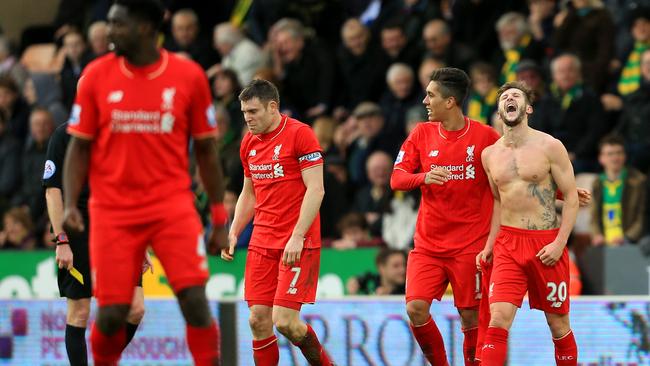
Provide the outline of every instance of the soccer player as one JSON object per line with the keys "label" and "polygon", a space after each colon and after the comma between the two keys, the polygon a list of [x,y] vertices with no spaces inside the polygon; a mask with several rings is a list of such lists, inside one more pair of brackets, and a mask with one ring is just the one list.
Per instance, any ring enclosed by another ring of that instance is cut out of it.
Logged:
{"label": "soccer player", "polygon": [[415,247],[409,254],[407,268],[406,304],[412,331],[428,361],[434,366],[448,365],[442,336],[430,314],[430,306],[433,299],[440,300],[450,282],[452,286],[455,305],[458,309],[465,338],[463,346],[465,365],[474,365],[474,355],[477,338],[478,310],[480,298],[480,281],[475,262],[476,255],[484,248],[490,231],[493,206],[488,181],[479,158],[483,150],[500,138],[494,129],[463,116],[462,107],[470,83],[467,75],[461,70],[454,68],[440,68],[433,72],[423,103],[427,109],[429,122],[419,124],[406,140],[398,154],[391,179],[391,187],[395,190],[409,190],[420,188],[422,192],[422,201],[418,215],[414,240]]}
{"label": "soccer player", "polygon": [[135,286],[139,277],[146,248],[151,247],[163,266],[187,324],[187,343],[196,365],[219,365],[219,332],[206,300],[205,285],[208,276],[202,227],[193,203],[188,157],[189,141],[191,136],[202,181],[211,202],[213,227],[207,247],[214,252],[228,245],[225,224],[228,218],[223,204],[223,180],[217,152],[216,123],[207,80],[200,66],[157,47],[158,30],[163,18],[163,8],[157,0],[117,0],[108,12],[108,35],[114,52],[97,59],[86,67],[78,85],[77,97],[67,130],[72,136],[66,155],[64,169],[64,222],[68,228],[80,231],[85,229],[82,216],[77,206],[82,186],[88,175],[90,192],[89,207],[90,218],[89,239],[94,288],[99,308],[90,337],[95,365],[116,365],[126,340],[125,324]]}
{"label": "soccer player", "polygon": [[[504,124],[504,135],[497,143],[483,151],[482,160],[487,173],[494,197],[494,205],[499,207],[501,227],[494,245],[494,259],[489,288],[489,297],[491,318],[484,342],[482,353],[482,366],[503,366],[507,358],[508,331],[527,290],[529,295],[530,307],[544,311],[555,345],[555,359],[557,365],[577,365],[577,346],[569,323],[569,260],[566,244],[576,219],[578,207],[578,200],[572,166],[566,149],[558,139],[528,127],[528,115],[533,112],[531,104],[532,93],[525,84],[517,82],[503,84],[498,93],[498,113]],[[557,188],[563,193],[564,203],[560,221],[555,210],[555,200]]]}
{"label": "soccer player", "polygon": [[[90,299],[92,295],[92,281],[88,248],[88,236],[87,231],[80,233],[72,233],[69,237],[63,229],[62,171],[65,152],[71,136],[66,133],[67,123],[58,127],[50,139],[46,155],[46,160],[43,176],[48,213],[55,237],[56,249],[56,259],[58,267],[58,283],[60,295],[67,298],[67,311],[65,337],[65,343],[70,366],[87,365],[87,350],[85,334],[90,310]],[[126,324],[126,347],[135,334],[139,324],[144,315],[144,299],[141,279],[139,284],[134,288],[134,294]],[[85,184],[78,201],[78,206],[82,214],[84,225],[88,226],[88,212],[87,208],[88,190]],[[146,256],[143,272],[150,268],[151,264]],[[81,276],[81,280],[70,273],[73,268],[77,270]]]}
{"label": "soccer player", "polygon": [[323,159],[321,149],[314,133],[310,127],[279,112],[279,95],[275,85],[265,80],[253,80],[239,95],[242,111],[249,131],[242,140],[240,154],[245,174],[243,188],[238,200],[229,235],[230,248],[222,250],[222,259],[232,260],[237,239],[246,224],[254,217],[254,227],[248,251],[245,275],[245,297],[250,309],[249,323],[253,337],[253,356],[257,366],[279,365],[279,351],[273,326],[299,348],[310,365],[328,366],[332,364],[312,328],[300,319],[301,304],[314,303],[319,273],[321,241],[319,211],[324,193],[323,182]]}

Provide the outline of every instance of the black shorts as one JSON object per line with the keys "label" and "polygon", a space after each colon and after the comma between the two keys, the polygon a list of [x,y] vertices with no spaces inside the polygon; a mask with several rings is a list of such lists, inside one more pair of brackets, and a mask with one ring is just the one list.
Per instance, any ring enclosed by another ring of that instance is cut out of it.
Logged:
{"label": "black shorts", "polygon": [[[73,266],[82,274],[84,282],[83,285],[65,269],[58,269],[58,274],[57,278],[60,296],[70,299],[82,299],[92,297],[92,279],[91,274],[88,247],[89,249],[88,236],[87,231],[79,234],[68,234],[71,249],[73,253]],[[142,287],[142,275],[137,286]]]}

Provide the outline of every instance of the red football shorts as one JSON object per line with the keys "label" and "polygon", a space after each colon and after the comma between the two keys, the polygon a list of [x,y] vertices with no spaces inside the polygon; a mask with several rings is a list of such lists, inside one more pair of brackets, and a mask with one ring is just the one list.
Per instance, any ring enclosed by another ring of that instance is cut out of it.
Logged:
{"label": "red football shorts", "polygon": [[536,255],[543,247],[555,240],[559,229],[547,230],[527,230],[504,226],[502,225],[494,247],[494,265],[491,277],[489,296],[490,304],[497,302],[508,302],[520,307],[524,296],[528,290],[530,307],[551,313],[564,314],[569,313],[569,283],[570,279],[568,250],[565,248],[561,258],[555,265],[551,266],[544,265]]}
{"label": "red football shorts", "polygon": [[479,273],[476,268],[475,260],[477,253],[471,253],[450,257],[443,257],[433,256],[417,248],[409,253],[407,265],[406,288],[406,302],[421,300],[431,303],[433,299],[440,300],[445,292],[447,285],[451,283],[454,299],[454,304],[457,308],[466,309],[478,308],[480,299],[480,280]]}
{"label": "red football shorts", "polygon": [[480,262],[481,268],[481,297],[479,309],[477,340],[477,344],[475,354],[475,359],[480,360],[482,353],[482,349],[486,332],[489,326],[490,318],[489,300],[488,297],[490,280],[492,269],[492,262],[489,263],[482,261]]}
{"label": "red football shorts", "polygon": [[164,218],[137,225],[123,224],[110,219],[110,215],[102,210],[94,209],[91,214],[90,227],[90,253],[94,282],[94,293],[100,306],[115,304],[130,304],[133,296],[133,289],[141,276],[145,250],[150,245],[162,265],[170,285],[175,293],[187,287],[204,285],[209,277],[201,223],[195,211],[170,211]]}
{"label": "red football shorts", "polygon": [[249,307],[255,305],[263,305],[271,307],[275,305],[293,309],[300,310],[302,304],[315,302],[320,264],[320,248],[306,249],[302,250],[299,262],[290,267],[282,264],[283,249],[268,249],[257,246],[249,246],[248,251],[245,272],[245,299],[248,303]]}

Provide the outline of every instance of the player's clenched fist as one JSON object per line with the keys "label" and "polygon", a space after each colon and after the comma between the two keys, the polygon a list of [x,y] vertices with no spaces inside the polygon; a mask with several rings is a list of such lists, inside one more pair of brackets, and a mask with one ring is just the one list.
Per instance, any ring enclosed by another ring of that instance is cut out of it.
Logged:
{"label": "player's clenched fist", "polygon": [[66,207],[64,213],[64,219],[63,226],[66,231],[78,232],[82,232],[85,230],[83,218],[80,211],[77,207]]}
{"label": "player's clenched fist", "polygon": [[222,248],[221,251],[221,258],[227,261],[232,261],[234,257],[235,248],[238,240],[237,236],[232,233],[228,235],[228,247],[226,248]]}
{"label": "player's clenched fist", "polygon": [[447,182],[450,174],[448,170],[444,168],[435,168],[428,172],[425,176],[425,184],[434,184],[441,185]]}

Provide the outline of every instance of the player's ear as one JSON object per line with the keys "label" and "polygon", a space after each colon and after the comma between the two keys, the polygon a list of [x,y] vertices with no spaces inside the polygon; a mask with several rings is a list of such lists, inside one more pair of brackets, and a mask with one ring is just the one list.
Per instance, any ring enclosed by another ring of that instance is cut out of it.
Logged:
{"label": "player's ear", "polygon": [[528,104],[526,108],[526,113],[529,115],[533,113],[533,109],[532,105]]}
{"label": "player's ear", "polygon": [[266,108],[267,110],[270,109],[274,112],[278,110],[279,108],[279,106],[277,102],[273,101],[269,101]]}

